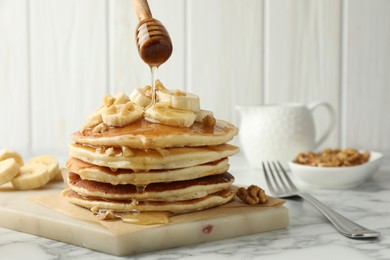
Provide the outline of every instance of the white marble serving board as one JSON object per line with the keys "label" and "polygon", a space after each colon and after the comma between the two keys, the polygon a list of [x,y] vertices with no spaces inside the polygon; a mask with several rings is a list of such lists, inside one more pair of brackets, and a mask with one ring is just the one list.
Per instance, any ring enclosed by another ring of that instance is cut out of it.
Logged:
{"label": "white marble serving board", "polygon": [[[137,231],[131,230],[120,235],[115,235],[99,224],[73,218],[62,214],[32,201],[32,198],[43,195],[57,195],[63,187],[62,183],[48,184],[45,189],[29,191],[15,191],[10,187],[0,187],[0,226],[6,228],[32,234],[115,255],[127,255],[169,248],[222,239],[285,228],[288,224],[288,210],[284,206],[265,208],[261,208],[257,211],[250,211],[240,208],[235,213],[219,217],[185,223],[163,225]],[[211,226],[211,232],[204,232],[208,231]]]}

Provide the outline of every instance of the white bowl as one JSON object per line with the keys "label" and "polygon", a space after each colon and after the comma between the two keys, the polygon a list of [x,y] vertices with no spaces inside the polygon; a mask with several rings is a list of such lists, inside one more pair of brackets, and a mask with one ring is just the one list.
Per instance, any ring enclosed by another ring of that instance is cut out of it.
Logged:
{"label": "white bowl", "polygon": [[318,188],[335,189],[342,189],[355,187],[364,183],[379,169],[383,156],[380,152],[370,151],[370,160],[366,163],[357,166],[341,167],[321,167],[309,166],[295,163],[290,160],[289,165],[292,174],[304,183],[310,186]]}

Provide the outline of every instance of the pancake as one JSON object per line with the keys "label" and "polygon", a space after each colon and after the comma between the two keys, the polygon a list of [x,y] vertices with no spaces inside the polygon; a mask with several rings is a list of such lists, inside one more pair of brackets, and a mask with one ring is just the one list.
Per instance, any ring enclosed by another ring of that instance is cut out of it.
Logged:
{"label": "pancake", "polygon": [[192,180],[176,181],[168,183],[154,183],[144,186],[137,186],[129,184],[119,185],[114,185],[88,180],[81,179],[80,176],[74,173],[70,172],[68,176],[68,184],[70,188],[82,196],[89,197],[100,198],[110,200],[135,200],[140,201],[144,200],[153,201],[179,201],[195,199],[207,196],[209,194],[223,190],[229,187],[234,182],[234,177],[228,173],[208,176]]}
{"label": "pancake", "polygon": [[190,128],[182,127],[177,127],[155,123],[151,123],[143,119],[126,126],[119,128],[111,128],[102,133],[94,133],[92,129],[84,129],[74,133],[71,138],[77,143],[82,144],[87,144],[95,146],[117,146],[115,147],[127,146],[132,148],[147,149],[174,147],[217,145],[225,143],[233,139],[238,132],[238,128],[226,121],[218,120],[214,127],[206,127],[196,121]]}
{"label": "pancake", "polygon": [[232,155],[238,152],[239,148],[235,146],[227,144],[223,144],[214,146],[168,148],[163,150],[167,153],[164,154],[156,150],[131,149],[132,153],[128,156],[124,156],[121,148],[112,149],[113,153],[108,153],[98,149],[100,148],[77,144],[73,144],[69,146],[70,156],[95,165],[118,169],[130,169],[138,171],[142,170],[165,169],[174,169],[188,167],[215,161]]}
{"label": "pancake", "polygon": [[156,170],[137,172],[127,169],[120,169],[113,171],[109,168],[95,165],[82,161],[76,158],[70,158],[66,164],[67,168],[72,172],[76,173],[83,179],[88,180],[92,180],[105,183],[109,183],[115,185],[122,184],[145,185],[152,183],[169,182],[173,180],[177,181],[193,179],[226,172],[229,168],[228,159],[226,158],[216,161],[190,167],[169,170]]}
{"label": "pancake", "polygon": [[71,190],[64,190],[61,194],[67,198],[69,202],[88,209],[97,208],[102,210],[125,211],[138,211],[142,212],[151,211],[166,211],[174,213],[184,213],[198,211],[222,205],[230,201],[234,197],[237,187],[231,186],[227,189],[197,199],[182,201],[139,201],[135,202],[127,201],[109,201],[102,199],[84,197]]}

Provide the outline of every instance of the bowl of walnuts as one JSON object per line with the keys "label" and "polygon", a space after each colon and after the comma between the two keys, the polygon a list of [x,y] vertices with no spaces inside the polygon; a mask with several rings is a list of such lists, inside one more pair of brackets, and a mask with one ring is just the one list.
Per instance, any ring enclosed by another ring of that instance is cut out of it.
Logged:
{"label": "bowl of walnuts", "polygon": [[372,177],[373,174],[379,169],[383,156],[381,153],[373,151],[366,151],[348,148],[346,149],[324,149],[323,151],[316,153],[315,152],[299,153],[294,160],[289,162],[289,166],[294,177],[296,177],[307,185],[318,188],[337,189],[351,188],[362,184]]}

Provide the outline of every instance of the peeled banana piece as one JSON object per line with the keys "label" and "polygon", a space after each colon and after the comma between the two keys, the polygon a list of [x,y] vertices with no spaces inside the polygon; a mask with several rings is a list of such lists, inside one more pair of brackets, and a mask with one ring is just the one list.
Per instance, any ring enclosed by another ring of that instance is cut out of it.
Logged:
{"label": "peeled banana piece", "polygon": [[7,160],[5,159],[11,158],[15,159],[16,163],[20,166],[19,167],[23,166],[24,163],[22,158],[20,154],[12,150],[8,149],[4,149],[0,150],[0,161]]}
{"label": "peeled banana piece", "polygon": [[35,157],[34,157],[29,160],[26,165],[42,164],[46,166],[49,173],[50,180],[54,179],[59,172],[59,164],[57,160],[53,157],[48,155],[43,155]]}
{"label": "peeled banana piece", "polygon": [[200,110],[200,101],[199,96],[198,96],[194,94],[185,92],[180,90],[173,91],[164,90],[162,90],[158,92],[158,98],[159,102],[165,103],[172,107],[173,108],[184,110],[192,111],[196,112]]}
{"label": "peeled banana piece", "polygon": [[18,174],[20,169],[15,159],[13,158],[10,158],[0,161],[0,186],[10,181]]}
{"label": "peeled banana piece", "polygon": [[33,164],[27,164],[21,167],[19,173],[11,182],[14,188],[17,189],[22,190],[26,190],[35,189],[45,185],[46,184],[50,181],[50,176],[47,165],[36,163]]}
{"label": "peeled banana piece", "polygon": [[130,95],[130,100],[136,104],[144,108],[148,106],[152,101],[151,97],[147,95],[145,91],[147,87],[151,88],[152,87],[148,86],[144,88],[138,88],[134,90],[133,91]]}
{"label": "peeled banana piece", "polygon": [[177,109],[170,107],[167,103],[163,103],[157,102],[155,105],[149,108],[145,112],[145,119],[151,122],[156,122],[168,125],[182,127],[190,127],[194,123],[196,116],[194,112],[192,111],[183,110]]}

